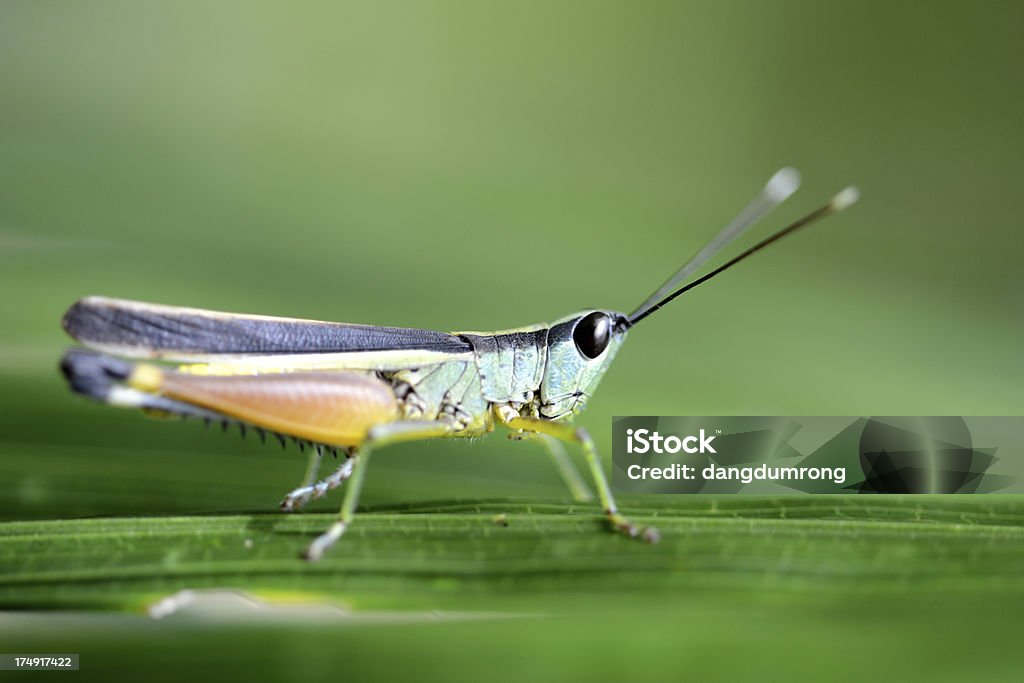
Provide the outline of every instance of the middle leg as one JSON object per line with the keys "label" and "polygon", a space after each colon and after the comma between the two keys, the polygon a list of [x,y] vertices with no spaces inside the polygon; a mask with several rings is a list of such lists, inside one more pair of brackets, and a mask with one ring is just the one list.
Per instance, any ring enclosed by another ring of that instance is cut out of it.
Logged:
{"label": "middle leg", "polygon": [[312,561],[319,560],[327,549],[331,547],[346,531],[354,516],[365,475],[367,463],[373,450],[382,446],[409,441],[449,437],[456,431],[455,425],[446,420],[424,422],[418,421],[401,421],[380,425],[369,430],[367,437],[363,443],[349,459],[353,464],[350,480],[346,490],[338,517],[328,530],[315,539],[304,554],[305,559]]}

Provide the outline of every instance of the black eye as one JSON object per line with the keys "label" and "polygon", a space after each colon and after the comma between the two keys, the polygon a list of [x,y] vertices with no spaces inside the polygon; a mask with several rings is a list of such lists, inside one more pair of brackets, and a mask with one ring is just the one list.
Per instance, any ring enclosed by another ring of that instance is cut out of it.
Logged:
{"label": "black eye", "polygon": [[583,356],[589,359],[594,359],[601,355],[608,345],[610,338],[611,322],[608,316],[599,312],[594,312],[581,319],[576,326],[573,332],[573,339],[578,349]]}

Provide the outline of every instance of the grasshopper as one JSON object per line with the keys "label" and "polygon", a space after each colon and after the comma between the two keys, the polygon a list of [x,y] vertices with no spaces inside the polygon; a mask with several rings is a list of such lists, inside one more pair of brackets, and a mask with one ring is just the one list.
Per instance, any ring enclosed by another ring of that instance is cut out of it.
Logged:
{"label": "grasshopper", "polygon": [[[631,314],[590,308],[547,323],[502,331],[445,333],[434,331],[226,313],[89,296],[73,304],[62,318],[63,329],[84,346],[66,350],[60,366],[73,391],[101,402],[163,416],[197,417],[277,436],[311,448],[303,484],[286,495],[280,508],[290,512],[348,481],[337,520],[307,548],[304,557],[317,561],[352,523],[371,452],[389,444],[426,439],[482,436],[503,425],[513,438],[539,440],[548,450],[576,500],[588,500],[593,496],[567,456],[562,442],[580,444],[610,529],[654,543],[660,537],[653,527],[641,529],[618,511],[593,441],[586,430],[570,423],[585,407],[632,327],[672,300],[783,237],[856,201],[858,190],[849,186],[820,208],[751,247],[704,276],[678,286],[719,251],[797,189],[800,175],[788,167],[776,173],[747,207]],[[316,480],[324,450],[346,455],[332,475]]]}

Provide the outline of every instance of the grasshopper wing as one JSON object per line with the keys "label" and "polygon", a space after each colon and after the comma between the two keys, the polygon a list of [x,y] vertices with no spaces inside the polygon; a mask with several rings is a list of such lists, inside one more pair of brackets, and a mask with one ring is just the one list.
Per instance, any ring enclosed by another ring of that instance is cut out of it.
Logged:
{"label": "grasshopper wing", "polygon": [[437,361],[472,352],[470,345],[459,337],[446,333],[419,329],[375,326],[217,312],[199,309],[168,306],[101,297],[88,297],[72,304],[61,322],[69,335],[89,347],[122,356],[136,358],[158,358],[171,361],[227,361],[233,358],[275,357],[284,365],[289,365],[287,357],[334,357],[338,364],[314,363],[318,367],[353,367],[342,359],[347,356],[357,365],[376,357],[378,361],[393,356],[406,362]]}

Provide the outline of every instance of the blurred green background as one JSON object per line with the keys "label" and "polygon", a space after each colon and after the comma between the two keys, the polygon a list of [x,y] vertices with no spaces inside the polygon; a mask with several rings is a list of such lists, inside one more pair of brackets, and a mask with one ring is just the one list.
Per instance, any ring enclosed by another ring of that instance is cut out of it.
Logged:
{"label": "blurred green background", "polygon": [[[271,510],[303,474],[300,454],[95,406],[68,395],[55,367],[66,340],[58,320],[75,298],[95,294],[235,311],[450,330],[503,328],[547,320],[590,305],[630,310],[744,205],[778,166],[797,166],[805,187],[769,221],[781,226],[851,182],[862,188],[862,203],[679,300],[635,330],[582,419],[607,457],[613,414],[1020,415],[1022,387],[1019,207],[1024,8],[1018,3],[790,2],[303,3],[4,2],[0,9],[0,457],[0,519],[21,520],[91,516]],[[405,445],[375,457],[363,498],[370,505],[449,498],[564,495],[543,452],[495,435],[483,442]]]}

